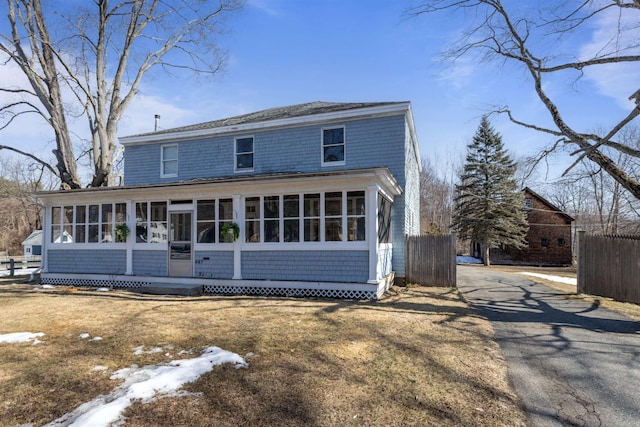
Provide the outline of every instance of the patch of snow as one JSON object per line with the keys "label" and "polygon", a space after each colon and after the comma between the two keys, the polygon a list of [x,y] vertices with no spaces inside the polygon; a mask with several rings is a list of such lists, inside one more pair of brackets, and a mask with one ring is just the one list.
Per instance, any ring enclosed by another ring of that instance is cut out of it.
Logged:
{"label": "patch of snow", "polygon": [[88,333],[81,333],[78,337],[81,339],[85,339],[90,337],[90,334]]}
{"label": "patch of snow", "polygon": [[97,365],[92,368],[91,371],[102,371],[110,369],[108,367],[108,366],[101,365]]}
{"label": "patch of snow", "polygon": [[561,283],[577,286],[577,278],[571,278],[551,275],[529,272],[522,272],[518,274],[530,276]]}
{"label": "patch of snow", "polygon": [[[17,332],[15,333],[11,333],[0,335],[0,343],[23,343],[28,342],[32,340],[37,340],[37,338],[46,335],[41,332],[37,333],[25,332]],[[38,343],[42,341],[38,341]]]}
{"label": "patch of snow", "polygon": [[[37,268],[25,268],[21,269],[15,269],[14,272],[14,276],[22,276],[29,275],[35,272],[39,269]],[[10,275],[10,270],[4,270],[0,271],[0,277],[9,277]]]}
{"label": "patch of snow", "polygon": [[249,367],[242,357],[234,353],[215,347],[207,347],[203,352],[201,356],[190,359],[174,360],[165,365],[138,367],[136,365],[116,371],[109,379],[123,379],[124,383],[117,387],[109,394],[99,396],[91,401],[83,404],[71,412],[46,425],[46,427],[78,427],[82,426],[105,427],[124,424],[123,412],[136,400],[147,403],[164,396],[180,395],[179,390],[184,384],[195,381],[202,375],[212,370],[214,366],[231,362],[237,366]]}
{"label": "patch of snow", "polygon": [[42,285],[39,285],[34,288],[34,290],[51,289],[55,289],[55,286],[53,285],[46,284]]}
{"label": "patch of snow", "polygon": [[159,347],[154,347],[150,349],[145,351],[144,349],[144,345],[134,348],[134,354],[136,355],[151,354],[163,352],[163,348]]}
{"label": "patch of snow", "polygon": [[473,257],[467,256],[457,256],[456,259],[457,264],[483,264],[483,262],[479,259]]}
{"label": "patch of snow", "polygon": [[101,287],[94,290],[97,292],[109,292],[110,290],[110,288],[106,287]]}
{"label": "patch of snow", "polygon": [[98,341],[102,340],[102,337],[94,337],[89,341]]}

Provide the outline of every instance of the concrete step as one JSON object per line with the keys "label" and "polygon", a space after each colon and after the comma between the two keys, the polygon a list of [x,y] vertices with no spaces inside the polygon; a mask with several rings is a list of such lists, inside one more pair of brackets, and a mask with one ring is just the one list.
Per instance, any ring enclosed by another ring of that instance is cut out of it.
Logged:
{"label": "concrete step", "polygon": [[181,284],[156,284],[154,285],[150,285],[137,288],[131,288],[130,290],[137,293],[159,295],[195,296],[203,295],[203,285]]}

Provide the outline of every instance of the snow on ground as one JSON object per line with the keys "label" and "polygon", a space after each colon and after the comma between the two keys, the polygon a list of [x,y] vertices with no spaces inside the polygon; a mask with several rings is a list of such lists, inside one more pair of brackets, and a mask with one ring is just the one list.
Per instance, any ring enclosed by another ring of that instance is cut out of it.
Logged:
{"label": "snow on ground", "polygon": [[24,343],[33,340],[34,345],[42,341],[37,338],[46,335],[41,332],[37,333],[25,332],[17,332],[15,333],[11,333],[0,335],[0,343]]}
{"label": "snow on ground", "polygon": [[[40,268],[24,268],[22,269],[15,269],[14,272],[14,276],[23,276],[30,275]],[[10,276],[10,271],[8,270],[0,270],[0,277],[6,277]]]}
{"label": "snow on ground", "polygon": [[457,264],[482,264],[482,260],[473,257],[467,256],[457,256],[456,259]]}
{"label": "snow on ground", "polygon": [[544,274],[529,272],[522,272],[518,274],[520,274],[539,278],[551,281],[577,286],[577,278],[571,278]]}
{"label": "snow on ground", "polygon": [[228,363],[235,364],[236,368],[248,368],[247,364],[243,358],[237,354],[215,347],[207,347],[199,357],[172,361],[165,365],[156,366],[152,365],[140,368],[136,365],[116,371],[110,378],[114,380],[123,379],[123,383],[108,394],[99,396],[91,401],[83,404],[71,412],[46,425],[45,427],[75,427],[88,426],[97,427],[115,425],[122,425],[124,421],[122,414],[135,400],[140,400],[145,404],[160,396],[168,396],[179,395],[178,390],[185,384],[194,381],[217,365]]}

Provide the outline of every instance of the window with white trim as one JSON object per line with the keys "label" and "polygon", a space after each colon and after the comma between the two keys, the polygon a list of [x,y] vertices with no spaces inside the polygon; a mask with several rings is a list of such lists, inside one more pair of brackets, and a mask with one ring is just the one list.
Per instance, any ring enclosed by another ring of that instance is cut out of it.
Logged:
{"label": "window with white trim", "polygon": [[348,241],[364,241],[366,236],[365,205],[365,191],[351,191],[347,193],[347,225]]}
{"label": "window with white trim", "polygon": [[307,242],[313,241],[314,242],[320,241],[320,193],[316,194],[304,194],[304,241]]}
{"label": "window with white trim", "polygon": [[245,241],[249,243],[290,243],[313,242],[354,242],[366,240],[366,228],[365,191],[339,191],[320,193],[273,195],[245,198]]}
{"label": "window with white trim", "polygon": [[264,242],[279,242],[280,238],[280,196],[265,196],[263,199],[264,225]]}
{"label": "window with white trim", "polygon": [[126,203],[105,203],[101,204],[52,207],[51,238],[51,243],[105,243],[120,242],[120,240],[114,240],[114,227],[119,224],[126,223]]}
{"label": "window with white trim", "polygon": [[170,145],[161,145],[161,177],[174,177],[178,175],[178,144],[172,144]]}
{"label": "window with white trim", "polygon": [[337,127],[333,128],[326,128],[322,129],[322,166],[335,165],[345,165],[345,139],[344,137],[345,131],[344,127]]}
{"label": "window with white trim", "polygon": [[136,203],[136,243],[164,243],[168,241],[167,214],[167,202],[140,202]]}
{"label": "window with white trim", "polygon": [[342,196],[342,192],[327,192],[325,195],[325,241],[342,241]]}
{"label": "window with white trim", "polygon": [[245,199],[245,241],[251,243],[257,243],[261,241],[260,234],[260,220],[261,216],[260,211],[260,197],[249,197]]}
{"label": "window with white trim", "polygon": [[283,195],[283,210],[284,218],[283,222],[284,230],[284,242],[300,242],[300,199],[299,195]]}
{"label": "window with white trim", "polygon": [[227,235],[223,235],[222,230],[227,223],[230,223],[233,218],[233,214],[232,199],[213,199],[209,200],[198,200],[196,209],[197,217],[197,243],[220,243],[233,242],[232,236]]}
{"label": "window with white trim", "polygon": [[235,138],[235,171],[252,171],[254,166],[254,137],[244,137],[240,138]]}

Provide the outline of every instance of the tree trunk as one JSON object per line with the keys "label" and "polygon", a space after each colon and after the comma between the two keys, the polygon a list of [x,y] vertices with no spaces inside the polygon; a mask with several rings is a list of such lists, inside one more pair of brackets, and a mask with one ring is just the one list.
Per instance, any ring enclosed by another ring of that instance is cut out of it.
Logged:
{"label": "tree trunk", "polygon": [[485,244],[483,244],[483,262],[485,266],[490,266],[489,246]]}

